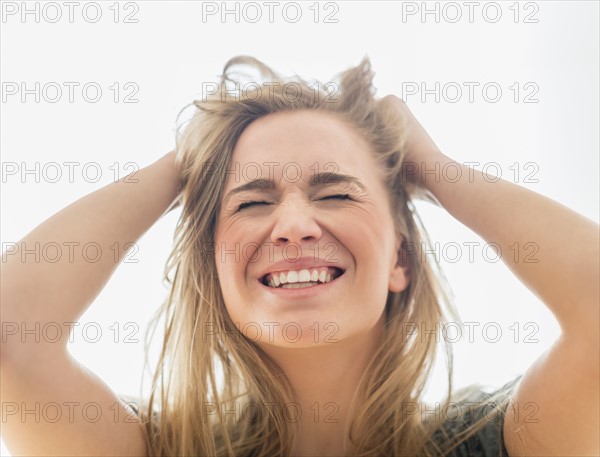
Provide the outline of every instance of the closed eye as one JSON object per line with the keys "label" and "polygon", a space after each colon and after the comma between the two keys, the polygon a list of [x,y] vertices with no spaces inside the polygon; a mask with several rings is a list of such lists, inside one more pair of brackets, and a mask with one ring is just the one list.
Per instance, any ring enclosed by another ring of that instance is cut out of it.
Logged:
{"label": "closed eye", "polygon": [[321,198],[320,200],[334,199],[338,199],[343,200],[347,199],[351,200],[350,195],[348,194],[335,194],[337,195],[332,195]]}
{"label": "closed eye", "polygon": [[[257,205],[269,205],[270,203],[263,201],[250,201],[239,204],[238,211],[242,210],[249,207]],[[331,199],[342,200],[351,200],[350,194],[336,194],[321,198],[320,200],[327,200]]]}
{"label": "closed eye", "polygon": [[240,204],[238,208],[238,211],[251,206],[258,205],[267,205],[270,203],[263,201],[248,201],[250,202],[245,202]]}

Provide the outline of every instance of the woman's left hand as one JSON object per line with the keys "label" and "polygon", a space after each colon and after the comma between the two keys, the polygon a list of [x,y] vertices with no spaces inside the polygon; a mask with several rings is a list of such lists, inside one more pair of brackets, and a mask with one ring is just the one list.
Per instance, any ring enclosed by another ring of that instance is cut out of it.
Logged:
{"label": "woman's left hand", "polygon": [[403,182],[406,183],[407,190],[412,197],[427,200],[436,203],[435,199],[428,188],[425,174],[427,170],[437,169],[435,164],[449,159],[440,150],[433,140],[413,114],[403,100],[393,95],[389,95],[378,101],[385,111],[390,110],[394,118],[403,124],[407,138],[404,149],[403,164]]}
{"label": "woman's left hand", "polygon": [[406,130],[408,137],[406,145],[406,151],[405,162],[421,163],[440,158],[443,154],[423,127],[410,110],[405,102],[397,96],[391,95],[387,95],[378,102],[383,106],[385,106],[392,110],[401,118]]}

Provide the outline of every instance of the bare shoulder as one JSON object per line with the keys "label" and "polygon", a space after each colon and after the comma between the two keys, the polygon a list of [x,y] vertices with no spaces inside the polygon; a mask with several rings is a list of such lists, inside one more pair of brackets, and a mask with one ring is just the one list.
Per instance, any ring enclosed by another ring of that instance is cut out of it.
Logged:
{"label": "bare shoulder", "polygon": [[147,455],[142,425],[130,406],[116,394],[96,375],[65,353],[56,352],[51,354],[35,354],[27,362],[3,360],[1,372],[3,405],[15,406],[3,421],[2,437],[9,451],[14,455],[43,456],[93,456],[102,455],[143,456]]}

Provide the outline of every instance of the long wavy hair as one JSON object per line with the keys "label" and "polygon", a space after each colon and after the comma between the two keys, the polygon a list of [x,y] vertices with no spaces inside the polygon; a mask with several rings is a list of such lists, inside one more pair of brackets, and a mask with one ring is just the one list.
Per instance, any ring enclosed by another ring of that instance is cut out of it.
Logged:
{"label": "long wavy hair", "polygon": [[[182,213],[176,225],[173,249],[165,265],[164,280],[170,288],[169,295],[153,320],[147,335],[146,344],[160,321],[164,326],[162,349],[153,377],[151,393],[140,412],[150,455],[175,456],[289,456],[297,430],[285,406],[293,402],[290,385],[275,362],[235,326],[227,312],[219,284],[213,247],[217,219],[229,164],[237,141],[246,127],[256,120],[271,113],[296,110],[312,110],[332,113],[347,122],[367,139],[384,174],[396,231],[406,243],[421,247],[430,245],[427,234],[411,201],[417,197],[428,198],[407,180],[403,170],[406,136],[403,120],[376,98],[370,61],[366,56],[360,64],[341,73],[328,85],[299,78],[284,78],[254,57],[238,56],[228,61],[218,84],[210,85],[211,91],[183,108],[194,107],[194,114],[177,128],[176,149],[181,171],[179,201]],[[407,414],[407,405],[418,405],[440,347],[429,329],[460,319],[452,305],[446,281],[438,266],[412,249],[404,249],[411,277],[408,287],[400,293],[387,292],[384,341],[362,378],[357,390],[358,408],[349,428],[350,441],[361,456],[444,455],[486,424],[483,420],[458,433],[447,433],[440,421],[423,421],[420,414]],[[452,393],[452,346],[442,338],[448,375],[448,392],[445,405],[470,392]],[[236,72],[233,68],[257,70],[260,81]],[[502,404],[497,404],[496,412],[501,414]]]}

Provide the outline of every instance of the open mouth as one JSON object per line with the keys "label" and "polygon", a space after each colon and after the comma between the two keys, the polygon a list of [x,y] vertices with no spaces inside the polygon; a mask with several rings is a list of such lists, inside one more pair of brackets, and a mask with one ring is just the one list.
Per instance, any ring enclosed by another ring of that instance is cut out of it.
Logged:
{"label": "open mouth", "polygon": [[276,288],[299,288],[312,287],[332,282],[344,274],[344,270],[336,267],[322,267],[316,268],[297,270],[284,271],[269,273],[260,278],[260,282],[267,287]]}

